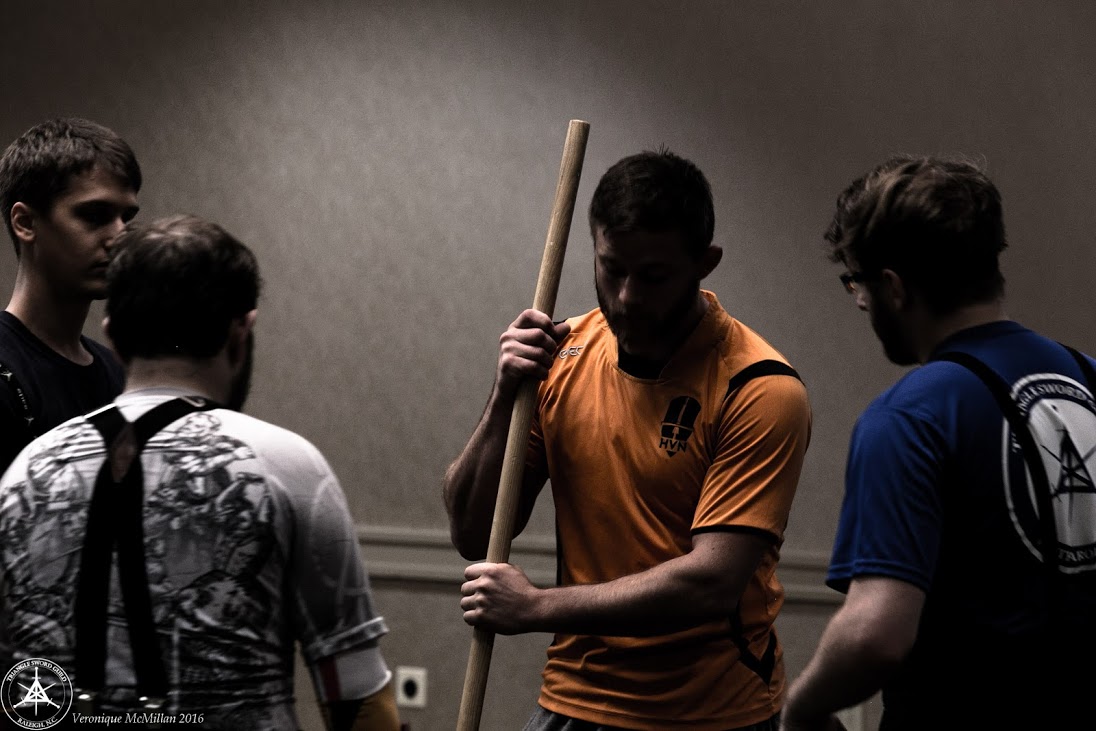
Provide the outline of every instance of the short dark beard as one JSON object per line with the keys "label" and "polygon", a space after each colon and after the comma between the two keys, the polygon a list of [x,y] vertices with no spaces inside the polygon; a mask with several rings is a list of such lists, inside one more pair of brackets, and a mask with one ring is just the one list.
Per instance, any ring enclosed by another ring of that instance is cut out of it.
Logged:
{"label": "short dark beard", "polygon": [[[700,282],[698,279],[682,297],[675,301],[659,322],[653,324],[651,330],[658,330],[664,333],[674,333],[676,341],[667,344],[671,347],[670,354],[687,337],[689,333],[678,332],[695,306],[700,290]],[[623,314],[610,309],[595,275],[595,290],[599,307],[610,329],[620,344],[622,329],[620,324]]]}
{"label": "short dark beard", "polygon": [[244,362],[240,371],[233,380],[230,389],[228,400],[225,406],[229,409],[242,412],[250,391],[254,357],[254,333],[249,331],[245,347]]}
{"label": "short dark beard", "polygon": [[919,361],[917,355],[905,336],[900,320],[894,312],[879,304],[877,299],[873,296],[869,310],[872,327],[884,350],[885,354],[889,360],[897,365],[904,366],[914,365]]}

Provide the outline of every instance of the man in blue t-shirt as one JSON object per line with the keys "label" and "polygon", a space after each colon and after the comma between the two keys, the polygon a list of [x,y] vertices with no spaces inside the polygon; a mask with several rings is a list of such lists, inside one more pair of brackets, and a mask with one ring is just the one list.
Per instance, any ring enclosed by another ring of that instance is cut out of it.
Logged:
{"label": "man in blue t-shirt", "polygon": [[0,159],[0,211],[15,248],[17,268],[14,290],[5,311],[0,312],[0,474],[31,439],[67,420],[109,402],[123,390],[123,370],[108,348],[81,335],[93,300],[105,297],[106,267],[111,244],[138,209],[137,196],[142,181],[141,170],[130,146],[112,130],[85,119],[52,119],[31,128],[9,145]]}
{"label": "man in blue t-shirt", "polygon": [[1096,362],[1007,318],[1003,305],[1004,283],[997,260],[1006,245],[1000,196],[990,179],[967,163],[939,159],[892,158],[845,189],[826,237],[834,259],[848,269],[840,278],[870,321],[891,362],[919,366],[871,403],[855,425],[848,456],[846,488],[827,584],[848,596],[827,626],[814,657],[790,689],[782,727],[788,731],[842,728],[834,713],[883,691],[883,729],[974,728],[1072,728],[1096,682],[1090,653],[1096,646]]}

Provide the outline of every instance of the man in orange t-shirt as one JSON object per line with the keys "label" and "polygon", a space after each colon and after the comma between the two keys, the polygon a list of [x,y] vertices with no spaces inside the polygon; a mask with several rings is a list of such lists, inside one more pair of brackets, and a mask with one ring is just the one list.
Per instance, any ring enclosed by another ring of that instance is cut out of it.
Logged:
{"label": "man in orange t-shirt", "polygon": [[686,728],[705,731],[776,729],[785,683],[781,648],[772,626],[784,597],[775,569],[811,428],[807,391],[785,359],[760,336],[730,316],[700,283],[720,261],[722,250],[713,245],[714,211],[709,184],[697,166],[665,150],[629,156],[610,168],[597,185],[590,208],[599,309],[556,325],[543,313],[526,309],[502,336],[495,385],[480,424],[445,478],[445,497],[455,546],[470,561],[485,556],[513,402],[520,382],[528,376],[542,380],[529,443],[517,526],[523,529],[540,489],[550,479],[557,517],[560,586],[537,590],[520,569],[509,564],[477,563],[466,569],[461,603],[466,623],[500,634],[554,632],[538,706],[525,729],[532,731]]}

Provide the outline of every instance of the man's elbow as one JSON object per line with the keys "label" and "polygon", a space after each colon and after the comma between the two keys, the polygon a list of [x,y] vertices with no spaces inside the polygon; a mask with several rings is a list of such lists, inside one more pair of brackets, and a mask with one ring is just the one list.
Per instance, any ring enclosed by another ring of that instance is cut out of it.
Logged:
{"label": "man's elbow", "polygon": [[913,646],[913,638],[907,638],[898,633],[881,632],[872,635],[865,640],[865,651],[869,653],[881,667],[896,667],[902,664],[905,660]]}
{"label": "man's elbow", "polygon": [[476,521],[470,519],[470,515],[465,511],[451,510],[449,514],[449,530],[450,540],[453,546],[464,559],[474,561],[484,558],[487,552],[488,536],[487,529]]}
{"label": "man's elbow", "polygon": [[688,593],[688,604],[696,618],[701,621],[708,621],[726,619],[736,612],[745,587],[731,584],[713,577],[695,582]]}
{"label": "man's elbow", "polygon": [[443,498],[448,518],[450,539],[452,544],[463,558],[470,560],[481,558],[484,554],[481,550],[482,540],[478,540],[477,531],[469,524],[468,513],[457,501],[451,473],[447,473],[443,486]]}
{"label": "man's elbow", "polygon": [[896,669],[903,663],[911,650],[916,639],[916,632],[895,627],[885,622],[871,621],[861,621],[850,635],[850,650],[857,654],[864,666],[872,667],[883,673]]}
{"label": "man's elbow", "polygon": [[471,531],[462,530],[451,520],[450,535],[451,542],[463,559],[471,561],[477,561],[482,559],[486,556],[487,548],[487,542],[482,537],[470,535]]}

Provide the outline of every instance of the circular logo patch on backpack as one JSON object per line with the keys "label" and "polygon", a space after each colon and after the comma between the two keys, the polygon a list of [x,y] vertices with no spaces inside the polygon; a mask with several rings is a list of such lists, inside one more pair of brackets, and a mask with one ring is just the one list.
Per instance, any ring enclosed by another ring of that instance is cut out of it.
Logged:
{"label": "circular logo patch on backpack", "polygon": [[[1058,374],[1032,374],[1013,385],[1012,395],[1031,432],[1050,490],[1050,501],[1055,518],[1058,560],[1063,572],[1074,573],[1096,569],[1096,402],[1086,387],[1071,378]],[[1003,429],[1004,472],[1006,497],[1013,522],[1025,544],[1036,557],[1042,559],[1042,545],[1036,484],[1032,481],[1022,449],[1006,419]]]}

